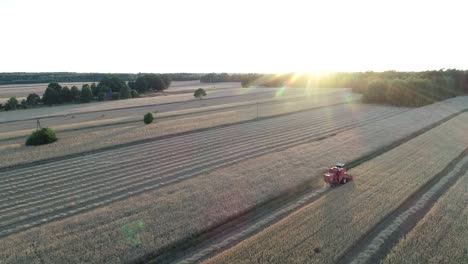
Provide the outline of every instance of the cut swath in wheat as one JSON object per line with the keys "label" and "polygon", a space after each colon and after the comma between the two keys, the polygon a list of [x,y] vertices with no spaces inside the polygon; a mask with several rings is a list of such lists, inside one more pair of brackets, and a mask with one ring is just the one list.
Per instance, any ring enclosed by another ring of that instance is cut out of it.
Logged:
{"label": "cut swath in wheat", "polygon": [[465,263],[468,259],[468,219],[468,171],[445,193],[422,220],[392,249],[383,262],[384,264],[405,263],[454,263],[452,264]]}

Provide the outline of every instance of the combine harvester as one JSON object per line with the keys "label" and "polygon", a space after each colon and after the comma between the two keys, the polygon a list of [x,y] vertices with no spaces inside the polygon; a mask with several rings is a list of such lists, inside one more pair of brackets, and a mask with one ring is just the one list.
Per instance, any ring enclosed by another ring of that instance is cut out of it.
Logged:
{"label": "combine harvester", "polygon": [[352,176],[347,174],[345,167],[344,169],[345,164],[343,163],[337,163],[336,165],[328,170],[328,172],[323,175],[324,181],[329,184],[332,187],[342,184],[345,184],[353,179],[353,177]]}

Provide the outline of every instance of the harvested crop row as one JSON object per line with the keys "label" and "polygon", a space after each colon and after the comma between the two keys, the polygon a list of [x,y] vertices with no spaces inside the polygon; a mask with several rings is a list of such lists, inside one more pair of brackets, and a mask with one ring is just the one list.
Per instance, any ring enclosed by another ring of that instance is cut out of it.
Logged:
{"label": "harvested crop row", "polygon": [[[0,257],[7,263],[31,263],[38,260],[38,256],[51,263],[79,262],[108,263],[123,262],[139,259],[151,253],[166,252],[175,243],[194,236],[256,206],[300,185],[308,184],[312,189],[323,187],[320,176],[324,168],[337,160],[350,161],[391,143],[415,131],[444,118],[467,103],[458,98],[454,101],[444,102],[445,107],[434,105],[412,110],[396,116],[361,127],[340,133],[333,137],[322,141],[302,145],[282,151],[246,160],[238,164],[213,171],[209,173],[137,196],[73,217],[0,239],[0,247],[9,249],[0,253]],[[127,227],[144,226],[132,240],[121,231]],[[27,245],[22,241],[31,241]]]}
{"label": "harvested crop row", "polygon": [[[303,113],[290,120],[286,117],[280,118],[274,123],[269,120],[211,131],[192,134],[167,140],[157,141],[82,157],[5,172],[2,176],[0,191],[0,199],[2,203],[0,207],[0,235],[8,234],[22,229],[22,227],[44,222],[69,213],[98,206],[178,180],[187,178],[218,167],[251,157],[260,155],[306,142],[340,131],[388,117],[402,112],[405,109],[382,107],[350,106],[338,106],[333,109],[321,109],[314,113],[315,119]],[[331,113],[327,118],[323,118],[324,112]],[[351,109],[357,112],[352,113]]]}
{"label": "harvested crop row", "polygon": [[443,169],[456,157],[468,147],[468,139],[465,132],[468,128],[468,113],[464,113],[418,137],[362,165],[355,168],[350,172],[355,178],[354,182],[329,192],[321,199],[254,237],[245,241],[232,249],[212,259],[209,263],[255,263],[259,262],[280,263],[335,263],[342,254],[356,241],[372,227],[403,202],[416,190],[422,186]]}
{"label": "harvested crop row", "polygon": [[416,225],[412,231],[405,236],[392,250],[387,256],[383,262],[384,264],[403,263],[465,263],[468,259],[468,220],[468,171],[454,186],[447,191],[433,207],[429,213]]}
{"label": "harvested crop row", "polygon": [[[158,123],[145,126],[142,124],[136,124],[114,128],[97,128],[86,132],[88,133],[71,134],[70,137],[61,138],[59,133],[59,141],[55,144],[46,145],[33,148],[22,146],[5,150],[0,157],[0,166],[8,166],[50,158],[79,153],[86,151],[96,150],[101,148],[114,146],[117,144],[126,144],[138,141],[152,139],[156,137],[165,136],[177,133],[216,126],[248,121],[256,118],[256,111],[251,108],[241,110],[224,112],[188,118],[165,121]],[[299,104],[294,102],[264,106],[259,111],[259,117],[266,117],[294,112],[312,108],[347,102],[359,98],[359,96],[351,96],[343,95],[339,96],[321,95],[304,101]]]}

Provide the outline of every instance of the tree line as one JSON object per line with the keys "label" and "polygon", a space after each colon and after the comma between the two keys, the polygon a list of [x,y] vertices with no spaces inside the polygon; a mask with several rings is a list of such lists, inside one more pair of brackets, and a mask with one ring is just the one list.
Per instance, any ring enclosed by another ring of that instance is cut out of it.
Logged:
{"label": "tree line", "polygon": [[361,93],[365,102],[372,103],[387,104],[399,106],[420,106],[429,104],[463,94],[468,93],[468,71],[457,70],[453,69],[446,70],[415,72],[399,72],[395,71],[377,72],[364,72],[317,74],[298,74],[292,73],[276,75],[274,74],[243,74],[241,82],[243,87],[255,86],[259,87],[298,87],[321,88],[352,88],[353,92]]}
{"label": "tree line", "polygon": [[56,105],[70,103],[88,103],[93,101],[116,100],[120,100],[138,97],[140,94],[148,92],[158,92],[163,91],[169,87],[172,81],[168,75],[150,74],[146,74],[138,77],[135,81],[131,81],[127,83],[116,76],[105,76],[99,83],[85,84],[80,88],[73,86],[70,89],[67,85],[62,87],[58,82],[53,82],[49,84],[43,94],[42,98],[34,92],[30,94],[20,102],[15,97],[11,97],[4,105],[0,104],[0,110],[10,111],[11,110],[24,109],[41,105]]}
{"label": "tree line", "polygon": [[[68,82],[95,82],[97,83],[101,80],[107,77],[117,77],[124,81],[135,81],[139,77],[149,73],[140,73],[136,74],[126,73],[116,73],[112,74],[108,73],[85,73],[63,72],[37,73],[25,73],[17,72],[15,73],[0,73],[0,85],[13,84],[22,84],[45,83],[51,83],[55,82],[59,83]],[[171,73],[166,75],[172,80],[177,81],[183,81],[200,80],[202,74],[190,73]]]}

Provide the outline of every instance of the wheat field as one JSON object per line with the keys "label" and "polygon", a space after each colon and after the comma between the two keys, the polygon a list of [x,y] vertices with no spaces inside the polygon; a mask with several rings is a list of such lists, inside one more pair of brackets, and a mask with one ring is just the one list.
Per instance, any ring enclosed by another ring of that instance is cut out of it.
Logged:
{"label": "wheat field", "polygon": [[[95,263],[109,263],[135,259],[163,248],[182,239],[198,234],[204,230],[277,195],[293,187],[309,182],[311,188],[318,188],[322,186],[320,175],[324,168],[338,159],[349,161],[370,152],[441,119],[454,110],[439,108],[439,112],[429,112],[426,107],[409,111],[339,133],[335,136],[321,141],[305,144],[257,157],[253,157],[234,165],[201,174],[196,177],[117,202],[109,206],[103,206],[95,210],[0,239],[0,246],[10,249],[0,256],[8,263],[29,263],[37,260],[37,253],[50,262],[75,262],[81,259]],[[122,233],[122,227],[144,224],[145,228],[138,235],[139,243],[136,249]],[[100,250],[93,250],[96,245],[107,245]],[[35,241],[30,245],[21,244],[25,240]],[[53,249],[61,247],[60,252]],[[339,150],[344,150],[345,157]],[[103,234],[95,237],[96,233]],[[63,243],[68,246],[62,248]]]}
{"label": "wheat field", "polygon": [[[259,262],[280,263],[335,263],[343,253],[368,230],[405,200],[416,190],[444,168],[468,146],[468,139],[465,132],[468,128],[468,114],[465,113],[382,155],[349,171],[355,178],[354,182],[336,189],[326,195],[316,202],[290,216],[256,236],[243,242],[232,249],[209,261],[209,263],[255,263]],[[415,164],[423,164],[426,166],[415,166]]]}

